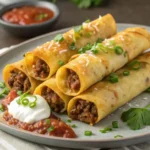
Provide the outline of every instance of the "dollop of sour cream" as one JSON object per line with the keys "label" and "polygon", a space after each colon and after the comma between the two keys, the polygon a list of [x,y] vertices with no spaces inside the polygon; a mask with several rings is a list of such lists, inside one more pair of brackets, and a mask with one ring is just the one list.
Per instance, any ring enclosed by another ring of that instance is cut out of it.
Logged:
{"label": "dollop of sour cream", "polygon": [[[27,104],[27,106],[21,105],[23,104],[18,104],[17,101],[19,100],[20,96],[16,98],[12,101],[8,107],[8,111],[13,117],[14,118],[22,122],[28,123],[30,124],[34,123],[43,119],[45,119],[49,117],[51,113],[51,110],[47,102],[44,98],[39,95],[33,95],[37,97],[36,106],[34,108],[30,108]],[[34,102],[35,99],[36,98],[31,95],[30,95],[26,97],[29,101],[30,102]]]}

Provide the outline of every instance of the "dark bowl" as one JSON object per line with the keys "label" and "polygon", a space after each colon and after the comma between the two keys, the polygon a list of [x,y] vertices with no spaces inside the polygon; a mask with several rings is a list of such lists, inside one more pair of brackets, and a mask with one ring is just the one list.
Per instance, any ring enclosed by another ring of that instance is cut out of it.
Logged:
{"label": "dark bowl", "polygon": [[[56,22],[58,18],[60,13],[58,7],[54,4],[50,2],[42,1],[33,2],[29,1],[23,1],[25,2],[20,2],[11,4],[3,7],[0,11],[0,25],[10,33],[11,33],[16,36],[25,37],[31,37],[39,35],[47,32],[51,30],[52,27]],[[27,25],[21,25],[13,24],[6,22],[2,19],[2,15],[6,12],[14,8],[21,7],[23,6],[37,6],[44,7],[50,9],[54,12],[54,17],[49,20],[42,23]]]}

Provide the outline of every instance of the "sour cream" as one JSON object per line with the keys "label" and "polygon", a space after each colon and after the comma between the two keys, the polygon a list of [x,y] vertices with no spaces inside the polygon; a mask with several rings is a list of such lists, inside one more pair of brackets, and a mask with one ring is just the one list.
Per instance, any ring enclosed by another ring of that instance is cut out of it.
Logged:
{"label": "sour cream", "polygon": [[[25,106],[22,104],[18,104],[17,101],[18,101],[20,97],[15,98],[10,104],[8,107],[8,111],[13,117],[14,118],[22,122],[29,123],[34,123],[41,120],[45,119],[49,117],[51,113],[51,110],[47,102],[44,98],[39,95],[33,95],[37,97],[36,104],[37,105],[33,108],[31,108],[27,105]],[[35,99],[32,95],[30,96],[26,96],[26,97],[29,101],[30,102],[34,102],[35,100]]]}

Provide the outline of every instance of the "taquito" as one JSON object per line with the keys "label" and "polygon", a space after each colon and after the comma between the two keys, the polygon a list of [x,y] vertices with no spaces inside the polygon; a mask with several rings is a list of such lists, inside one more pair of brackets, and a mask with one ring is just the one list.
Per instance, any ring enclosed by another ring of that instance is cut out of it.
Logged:
{"label": "taquito", "polygon": [[103,17],[99,17],[99,18],[91,22],[87,22],[83,23],[83,25],[76,27],[67,32],[66,33],[57,35],[52,41],[46,43],[41,46],[39,46],[34,50],[25,54],[25,58],[27,70],[30,75],[31,76],[38,80],[42,80],[43,81],[48,79],[53,75],[54,75],[59,68],[63,65],[67,63],[71,56],[78,53],[78,49],[84,46],[88,43],[93,43],[100,39],[103,39],[108,38],[116,34],[116,24],[114,18],[109,14],[108,14]]}
{"label": "taquito", "polygon": [[56,80],[55,77],[54,77],[50,78],[50,79],[46,81],[41,84],[35,89],[34,94],[36,94],[40,95],[45,98],[53,111],[58,113],[62,113],[67,110],[68,103],[71,98],[71,97],[68,96],[62,93],[58,88],[56,84]]}
{"label": "taquito", "polygon": [[68,63],[59,69],[56,75],[56,80],[58,87],[61,91],[67,95],[75,96],[79,94],[84,91],[92,85],[101,80],[107,75],[110,73],[115,71],[122,67],[128,62],[139,55],[150,47],[150,37],[148,32],[143,28],[137,28],[129,28],[117,34],[111,38],[107,39],[103,42],[92,45],[90,50],[86,51],[86,53],[77,56],[73,56],[72,60]]}
{"label": "taquito", "polygon": [[3,78],[6,85],[9,89],[13,89],[19,91],[17,90],[24,92],[28,92],[33,93],[34,89],[42,82],[40,82],[29,76],[27,72],[24,64],[24,60],[20,60],[20,61],[10,64],[6,65],[3,70]]}
{"label": "taquito", "polygon": [[[115,73],[109,75],[108,77],[92,86],[87,90],[80,95],[77,96],[70,100],[67,111],[68,111],[68,115],[73,119],[79,120],[90,124],[94,124],[98,122],[112,112],[121,106],[132,100],[135,97],[145,90],[149,87],[150,87],[150,52],[148,52],[143,55],[132,61],[126,66]],[[114,83],[115,79],[117,79],[116,82],[115,81]]]}

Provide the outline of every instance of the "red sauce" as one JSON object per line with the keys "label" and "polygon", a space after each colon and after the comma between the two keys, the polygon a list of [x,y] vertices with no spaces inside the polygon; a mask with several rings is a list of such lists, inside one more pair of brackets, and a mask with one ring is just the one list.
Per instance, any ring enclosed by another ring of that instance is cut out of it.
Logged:
{"label": "red sauce", "polygon": [[30,6],[23,6],[25,7],[15,8],[3,14],[2,19],[7,22],[15,24],[24,25],[36,24],[39,23],[44,22],[52,18],[54,15],[53,11],[49,9],[40,7]]}
{"label": "red sauce", "polygon": [[[11,101],[12,101],[18,96],[15,90],[12,90],[8,95],[2,102],[6,109],[3,116],[4,120],[10,125],[13,125],[24,130],[30,131],[31,132],[35,132],[41,134],[46,134],[52,136],[68,138],[76,138],[76,135],[72,128],[62,121],[58,117],[53,114],[48,118],[43,120],[37,122],[32,124],[28,124],[20,121],[14,118],[13,117],[12,115],[8,113],[7,109],[7,105],[9,105]],[[51,131],[49,131],[49,127],[50,128],[53,127],[53,130]],[[48,122],[47,123],[47,119],[50,121]]]}

